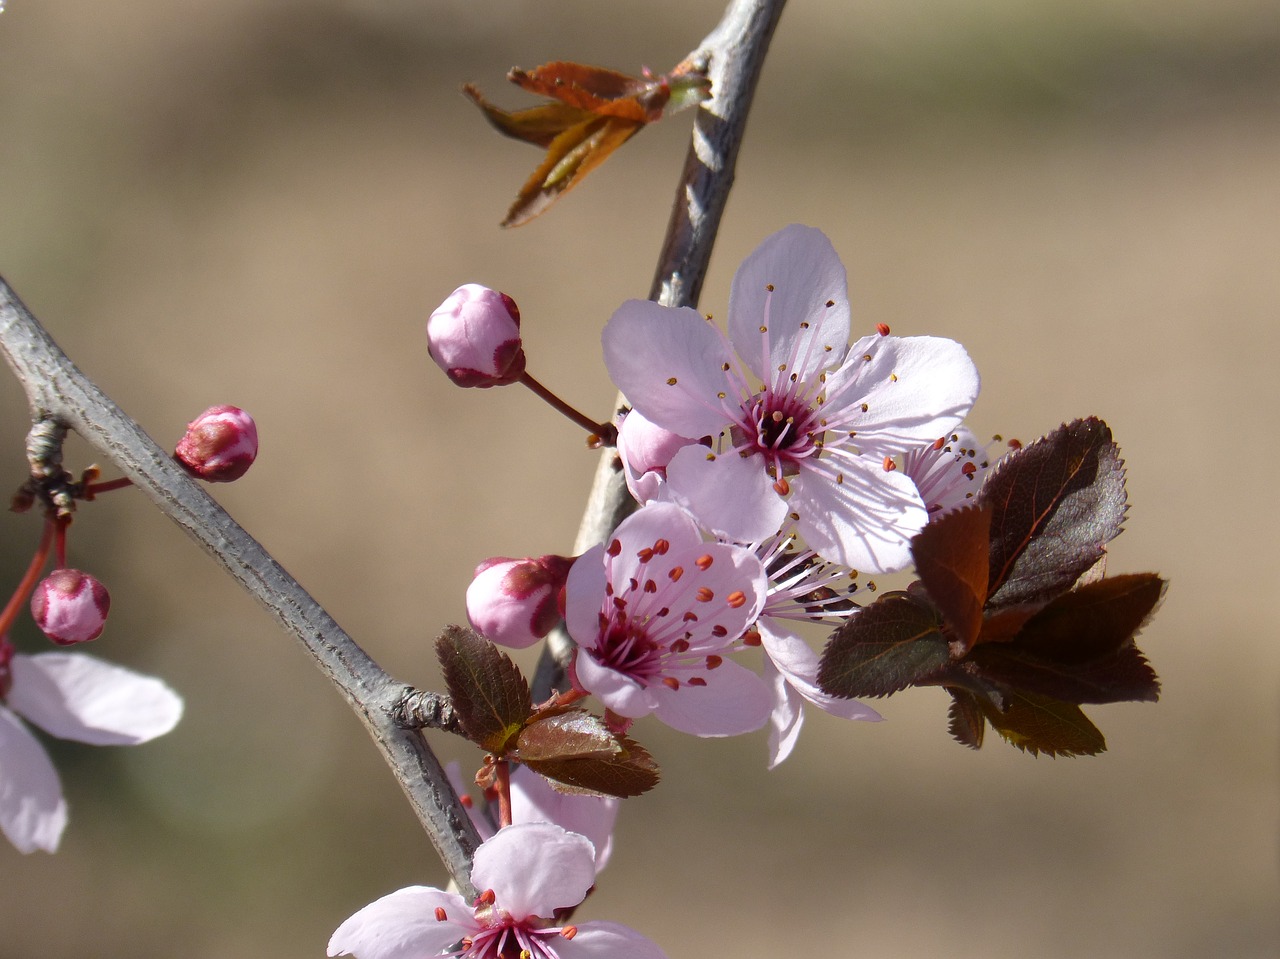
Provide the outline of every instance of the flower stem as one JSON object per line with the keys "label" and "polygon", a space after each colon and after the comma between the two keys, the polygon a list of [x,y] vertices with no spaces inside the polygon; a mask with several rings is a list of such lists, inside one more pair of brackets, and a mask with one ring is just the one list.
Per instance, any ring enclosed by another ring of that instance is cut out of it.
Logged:
{"label": "flower stem", "polygon": [[114,480],[97,483],[87,484],[84,489],[85,494],[89,498],[117,489],[125,488],[133,485],[132,479],[128,477],[121,477]]}
{"label": "flower stem", "polygon": [[520,376],[520,382],[555,409],[591,434],[593,448],[615,445],[617,430],[612,424],[596,422],[565,402],[535,379],[527,371]]}
{"label": "flower stem", "polygon": [[37,583],[49,556],[57,523],[51,519],[46,519],[43,533],[40,542],[29,566],[11,598],[0,614],[0,636],[5,635],[13,625],[19,611],[28,600]]}

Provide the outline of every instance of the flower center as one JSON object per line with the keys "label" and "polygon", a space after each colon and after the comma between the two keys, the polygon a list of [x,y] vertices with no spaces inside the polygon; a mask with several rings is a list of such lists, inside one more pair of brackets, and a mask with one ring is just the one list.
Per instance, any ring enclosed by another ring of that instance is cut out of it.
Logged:
{"label": "flower center", "polygon": [[[816,455],[821,449],[824,430],[813,409],[797,395],[766,389],[743,406],[744,422],[732,428],[732,437],[736,446],[764,456],[784,475],[796,475],[800,460]],[[754,435],[747,430],[753,427]]]}
{"label": "flower center", "polygon": [[649,637],[643,626],[632,621],[623,612],[609,625],[595,654],[602,664],[646,684],[661,675],[666,648]]}

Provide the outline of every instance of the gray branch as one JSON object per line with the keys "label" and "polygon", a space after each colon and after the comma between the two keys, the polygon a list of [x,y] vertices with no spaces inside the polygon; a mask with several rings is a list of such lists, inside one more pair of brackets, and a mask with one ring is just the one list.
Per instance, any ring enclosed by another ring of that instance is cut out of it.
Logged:
{"label": "gray branch", "polygon": [[[293,634],[343,695],[384,756],[463,896],[476,896],[470,880],[471,859],[480,840],[434,754],[415,725],[449,724],[448,703],[393,680],[245,530],[68,359],[4,280],[0,278],[0,349],[27,394],[35,436],[58,436],[72,428],[146,494],[270,612],[286,631]],[[671,306],[696,304],[728,193],[756,81],[784,0],[733,0],[720,24],[689,58],[710,71],[714,96],[698,110],[692,141],[652,296]],[[601,464],[578,537],[578,552],[602,540],[626,514],[629,498],[608,453]],[[34,457],[33,469],[44,468],[52,453]]]}
{"label": "gray branch", "polygon": [[[706,69],[712,81],[712,97],[697,109],[691,141],[649,298],[669,307],[696,307],[734,177],[737,157],[768,46],[786,0],[733,0],[720,23],[686,60]],[[601,456],[573,549],[577,555],[603,541],[635,507],[611,449]],[[561,627],[552,633],[538,665],[534,683],[534,698],[542,698],[564,683],[564,671],[572,651],[572,641]]]}

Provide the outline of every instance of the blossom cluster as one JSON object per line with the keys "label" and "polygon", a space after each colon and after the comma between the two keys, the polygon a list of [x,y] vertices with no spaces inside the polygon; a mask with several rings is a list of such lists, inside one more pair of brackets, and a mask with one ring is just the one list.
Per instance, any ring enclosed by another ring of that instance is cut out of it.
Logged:
{"label": "blossom cluster", "polygon": [[[961,424],[977,396],[980,377],[963,347],[947,338],[894,336],[883,326],[852,340],[846,272],[825,234],[793,225],[769,237],[742,265],[732,282],[727,334],[697,312],[636,300],[622,304],[603,329],[604,361],[630,405],[615,424],[619,463],[638,508],[605,541],[577,557],[494,558],[481,563],[466,597],[469,621],[489,641],[517,649],[533,645],[561,623],[576,646],[568,671],[574,697],[594,696],[617,731],[650,714],[674,729],[703,737],[731,736],[770,726],[770,766],[783,762],[795,745],[806,703],[847,719],[878,720],[877,712],[855,699],[835,698],[818,687],[819,656],[791,626],[798,621],[838,623],[855,614],[859,575],[898,571],[911,563],[910,541],[930,520],[976,493],[988,460]],[[482,957],[662,956],[661,950],[635,932],[605,922],[566,926],[558,918],[581,902],[594,880],[593,856],[609,830],[584,838],[562,812],[532,823],[517,816],[485,841],[476,855],[472,880],[482,896],[474,903],[426,886],[402,889],[361,909],[335,931],[328,951],[368,959],[439,955]],[[510,297],[470,284],[459,289],[434,313],[427,329],[431,355],[457,385],[486,387],[530,381],[518,335],[519,313]],[[737,660],[754,648],[764,653],[760,672]]]}

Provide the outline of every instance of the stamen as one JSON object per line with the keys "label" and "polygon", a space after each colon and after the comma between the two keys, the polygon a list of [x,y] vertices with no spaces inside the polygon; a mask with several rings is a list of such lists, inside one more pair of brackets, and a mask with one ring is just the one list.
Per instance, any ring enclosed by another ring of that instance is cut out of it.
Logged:
{"label": "stamen", "polygon": [[726,598],[726,602],[729,607],[734,609],[741,608],[746,603],[746,595],[741,591],[735,591]]}
{"label": "stamen", "polygon": [[446,921],[448,917],[446,911],[443,907],[437,906],[434,911],[434,914],[437,921],[442,922]]}
{"label": "stamen", "polygon": [[876,329],[879,335],[884,336],[888,336],[890,333],[890,328],[887,324],[881,323],[876,323]]}
{"label": "stamen", "polygon": [[679,680],[671,676],[665,676],[661,680],[662,684],[673,690],[678,690],[680,685]]}
{"label": "stamen", "polygon": [[695,594],[696,601],[705,603],[714,600],[714,593],[710,588],[703,586],[704,587],[699,587]]}
{"label": "stamen", "polygon": [[668,571],[668,578],[673,582],[678,582],[683,577],[684,573],[683,567],[677,565]]}
{"label": "stamen", "polygon": [[885,472],[891,472],[897,469],[897,465],[891,457],[885,455],[883,463],[883,468]]}
{"label": "stamen", "polygon": [[568,940],[572,940],[576,935],[578,931],[577,926],[569,925],[561,929],[560,934],[563,937]]}
{"label": "stamen", "polygon": [[677,378],[673,376],[667,379],[667,385],[672,386],[677,385]]}
{"label": "stamen", "polygon": [[706,657],[706,668],[709,670],[717,668],[723,663],[723,659],[721,656],[712,654]]}
{"label": "stamen", "polygon": [[695,565],[704,572],[711,567],[714,561],[713,557],[708,554],[704,554],[695,560]]}

